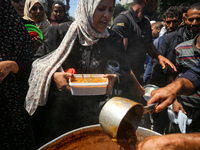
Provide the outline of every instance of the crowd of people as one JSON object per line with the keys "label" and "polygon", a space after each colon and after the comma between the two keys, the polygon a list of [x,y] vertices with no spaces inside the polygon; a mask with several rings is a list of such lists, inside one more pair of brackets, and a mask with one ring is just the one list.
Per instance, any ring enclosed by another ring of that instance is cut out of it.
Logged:
{"label": "crowd of people", "polygon": [[[149,137],[144,139],[138,146],[138,150],[163,149],[181,149],[185,150],[200,149],[200,94],[199,90],[200,84],[200,3],[191,4],[169,7],[163,15],[163,21],[156,21],[150,22],[149,18],[156,12],[158,5],[158,0],[134,0],[130,9],[122,12],[114,18],[113,23],[109,29],[108,25],[115,9],[115,0],[78,0],[74,21],[70,20],[63,3],[59,1],[53,3],[51,16],[47,17],[41,0],[0,0],[1,39],[0,68],[0,99],[1,103],[0,112],[0,149],[18,149],[22,150],[37,149],[48,142],[65,133],[78,128],[99,123],[99,113],[104,104],[113,96],[119,96],[131,99],[145,105],[155,102],[159,103],[155,106],[155,113],[149,115],[140,126],[150,123],[151,129],[164,135],[161,136]],[[103,74],[109,81],[105,95],[83,96],[73,96],[67,78],[73,77],[72,73],[64,72],[70,68],[75,69],[77,74]],[[181,112],[193,121],[186,126],[185,135],[176,123],[172,123],[168,115],[169,106],[172,106],[173,112],[176,116]],[[24,24],[31,24],[40,29],[44,37],[43,41],[39,36],[32,38]],[[146,102],[143,96],[145,90],[143,86],[150,84],[160,87],[152,92],[150,101]],[[119,64],[119,70],[108,74],[106,68],[109,60],[116,60]]]}

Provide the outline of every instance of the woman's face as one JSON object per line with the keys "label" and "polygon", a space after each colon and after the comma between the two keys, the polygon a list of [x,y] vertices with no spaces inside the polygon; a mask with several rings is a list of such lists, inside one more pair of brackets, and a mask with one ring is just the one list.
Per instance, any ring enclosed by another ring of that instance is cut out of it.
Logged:
{"label": "woman's face", "polygon": [[113,14],[114,8],[114,0],[101,0],[101,1],[97,7],[94,13],[93,18],[94,28],[97,32],[101,32],[100,33],[104,31],[110,21]]}
{"label": "woman's face", "polygon": [[11,0],[11,3],[19,16],[22,18],[24,15],[24,0]]}
{"label": "woman's face", "polygon": [[65,13],[62,6],[59,4],[55,4],[53,8],[53,14],[56,20],[60,20],[64,17],[64,13]]}
{"label": "woman's face", "polygon": [[37,23],[41,22],[44,18],[44,10],[41,4],[39,3],[35,3],[31,9],[30,11],[30,15],[31,19],[33,19],[34,22]]}

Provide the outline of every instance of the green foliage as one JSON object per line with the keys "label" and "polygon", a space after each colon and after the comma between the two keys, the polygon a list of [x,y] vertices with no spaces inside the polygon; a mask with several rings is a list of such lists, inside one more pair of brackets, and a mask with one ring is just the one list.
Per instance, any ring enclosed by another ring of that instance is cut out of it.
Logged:
{"label": "green foliage", "polygon": [[[162,21],[163,19],[163,15],[166,10],[171,6],[178,6],[182,4],[183,3],[189,3],[191,5],[197,3],[199,3],[200,1],[198,0],[189,0],[191,1],[185,0],[177,0],[179,1],[171,0],[158,0],[158,7],[156,13],[152,16],[148,18],[151,20]],[[129,9],[132,5],[132,4],[123,5],[119,4],[117,4],[115,9],[114,12],[113,16],[114,18],[121,12]]]}
{"label": "green foliage", "polygon": [[148,17],[151,19],[149,20],[155,20],[160,21],[158,20],[163,20],[163,15],[166,10],[171,6],[179,6],[184,3],[186,3],[190,5],[188,6],[194,5],[192,4],[199,3],[200,1],[198,0],[189,0],[191,1],[185,0],[181,0],[177,1],[173,0],[158,0],[158,7],[156,12],[152,17]]}
{"label": "green foliage", "polygon": [[76,21],[74,20],[76,19],[71,16],[69,16],[69,17],[71,21]]}
{"label": "green foliage", "polygon": [[123,11],[127,10],[124,6],[118,3],[115,7],[113,14],[113,18],[114,18],[120,13]]}

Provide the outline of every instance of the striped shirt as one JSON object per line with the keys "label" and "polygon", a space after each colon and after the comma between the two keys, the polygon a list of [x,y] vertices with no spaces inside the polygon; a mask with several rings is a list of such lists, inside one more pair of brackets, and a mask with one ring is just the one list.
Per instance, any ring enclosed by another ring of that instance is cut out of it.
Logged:
{"label": "striped shirt", "polygon": [[[200,48],[199,50],[196,46],[197,37],[199,36],[197,36],[193,39],[182,43],[177,46],[176,46],[175,50],[176,56],[176,66],[179,74],[178,77],[184,73],[194,65],[198,62],[200,61]],[[178,100],[182,100],[185,105],[191,107],[200,108],[200,91],[198,91],[194,94],[189,96],[182,96],[178,97]]]}

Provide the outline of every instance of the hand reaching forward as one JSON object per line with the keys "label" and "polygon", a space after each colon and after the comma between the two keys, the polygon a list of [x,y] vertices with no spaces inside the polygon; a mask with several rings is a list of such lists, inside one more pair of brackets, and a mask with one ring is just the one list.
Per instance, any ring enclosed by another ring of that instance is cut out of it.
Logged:
{"label": "hand reaching forward", "polygon": [[19,70],[19,68],[16,62],[14,61],[1,61],[0,64],[0,82],[2,82],[5,77],[11,72],[13,73],[17,73]]}
{"label": "hand reaching forward", "polygon": [[158,90],[153,90],[151,94],[151,97],[147,104],[148,105],[152,103],[158,103],[156,102],[160,103],[156,106],[155,111],[157,113],[163,110],[168,106],[173,103],[176,98],[176,94],[175,90],[172,90],[174,89],[167,86],[166,87],[157,89]]}
{"label": "hand reaching forward", "polygon": [[176,68],[172,62],[166,58],[161,55],[159,55],[158,58],[159,62],[162,67],[162,69],[165,69],[166,65],[170,67],[173,72],[177,72]]}
{"label": "hand reaching forward", "polygon": [[109,94],[111,91],[113,87],[115,82],[117,79],[117,75],[115,74],[107,74],[102,77],[107,78],[108,78],[109,82],[108,83],[106,94]]}
{"label": "hand reaching forward", "polygon": [[59,90],[64,90],[65,89],[70,92],[71,90],[71,89],[68,83],[67,78],[68,77],[72,77],[73,78],[74,77],[73,74],[64,72],[56,72],[53,74],[53,78]]}

